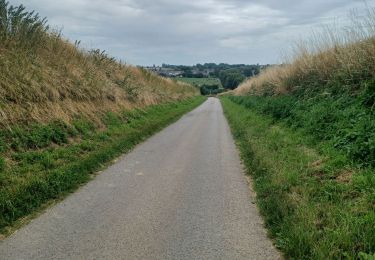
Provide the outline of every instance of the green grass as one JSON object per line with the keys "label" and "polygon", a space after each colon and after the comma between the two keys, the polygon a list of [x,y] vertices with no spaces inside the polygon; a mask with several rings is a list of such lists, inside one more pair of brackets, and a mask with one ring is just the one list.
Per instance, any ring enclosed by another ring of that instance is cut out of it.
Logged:
{"label": "green grass", "polygon": [[[322,110],[323,104],[316,101],[314,107],[300,105],[301,110],[287,113],[297,107],[296,100],[287,101],[275,98],[271,101],[261,97],[222,97],[222,101],[224,109],[248,172],[253,178],[258,204],[270,234],[275,240],[277,247],[281,249],[287,258],[296,259],[373,259],[375,251],[375,178],[372,166],[354,157],[344,149],[334,146],[330,135],[336,131],[334,126],[327,121],[325,114],[334,109]],[[337,109],[338,121],[345,125],[346,114]],[[303,115],[305,112],[304,123],[295,114]],[[358,115],[352,120],[360,120]],[[294,106],[286,102],[294,102]]]}
{"label": "green grass", "polygon": [[300,129],[310,140],[310,144],[323,144],[339,151],[347,156],[347,163],[352,164],[358,167],[375,167],[375,112],[373,104],[374,95],[375,81],[363,83],[364,87],[353,94],[351,91],[339,90],[335,93],[332,91],[323,95],[319,94],[311,94],[307,96],[291,95],[268,96],[232,97],[233,101],[257,112],[263,115],[271,116],[274,122],[283,122],[293,129]]}
{"label": "green grass", "polygon": [[219,78],[177,78],[177,80],[193,85],[198,87],[202,87],[204,85],[217,85],[221,88],[223,88],[223,87]]}
{"label": "green grass", "polygon": [[51,200],[59,199],[68,193],[73,191],[91,178],[92,174],[116,157],[129,150],[137,144],[177,119],[182,115],[202,103],[206,99],[202,97],[195,97],[184,101],[151,106],[144,109],[136,109],[119,114],[107,113],[103,120],[104,128],[97,129],[94,124],[84,118],[77,118],[71,126],[58,121],[45,125],[34,125],[16,128],[12,131],[4,130],[0,133],[1,146],[0,161],[0,233],[9,234],[9,227],[15,224],[17,220],[35,212]]}

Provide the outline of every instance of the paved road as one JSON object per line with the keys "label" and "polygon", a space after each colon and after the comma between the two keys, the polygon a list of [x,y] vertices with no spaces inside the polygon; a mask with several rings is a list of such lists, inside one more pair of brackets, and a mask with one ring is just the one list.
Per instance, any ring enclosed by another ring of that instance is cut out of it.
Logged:
{"label": "paved road", "polygon": [[120,158],[116,163],[100,174],[92,181],[57,205],[49,209],[39,217],[4,241],[0,242],[0,259],[7,259],[245,259],[278,259],[279,255],[267,237],[255,205],[251,202],[255,199],[248,188],[231,134],[218,99],[210,98],[205,103],[176,122],[137,147],[130,153]]}

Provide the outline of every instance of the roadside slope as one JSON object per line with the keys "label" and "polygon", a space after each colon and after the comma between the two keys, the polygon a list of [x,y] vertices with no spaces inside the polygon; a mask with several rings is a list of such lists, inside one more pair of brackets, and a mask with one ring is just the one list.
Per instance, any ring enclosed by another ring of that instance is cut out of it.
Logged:
{"label": "roadside slope", "polygon": [[223,97],[222,101],[225,112],[240,150],[248,173],[254,179],[254,188],[257,193],[257,201],[271,234],[275,238],[277,246],[289,257],[297,259],[335,259],[348,257],[350,259],[372,259],[375,249],[375,229],[374,190],[375,178],[373,168],[360,167],[353,165],[343,152],[338,151],[325,142],[316,143],[301,129],[292,128],[283,122],[279,122],[267,115],[261,113],[251,105],[252,99],[247,98]]}
{"label": "roadside slope", "polygon": [[70,123],[78,116],[84,116],[99,123],[102,115],[108,111],[120,112],[126,109],[179,100],[198,94],[198,90],[190,85],[160,77],[143,69],[119,62],[102,50],[95,49],[89,50],[81,48],[79,42],[71,43],[62,37],[61,32],[52,31],[43,19],[37,14],[27,11],[24,6],[12,7],[4,0],[0,0],[0,11],[2,18],[0,25],[0,127],[10,127],[18,124],[45,123],[55,120],[60,120],[66,123]]}
{"label": "roadside slope", "polygon": [[374,259],[375,255],[375,99],[375,9],[370,7],[365,12],[368,16],[352,16],[354,24],[332,30],[307,40],[294,51],[293,59],[281,65],[272,67],[245,82],[229,96],[222,97],[225,111],[239,145],[249,173],[253,176],[259,204],[269,229],[286,256],[296,259]]}

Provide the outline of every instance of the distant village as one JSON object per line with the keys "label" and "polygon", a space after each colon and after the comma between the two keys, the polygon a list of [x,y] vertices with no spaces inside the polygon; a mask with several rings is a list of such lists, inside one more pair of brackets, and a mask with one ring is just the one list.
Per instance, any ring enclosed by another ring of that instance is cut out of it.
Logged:
{"label": "distant village", "polygon": [[[185,77],[186,75],[186,70],[181,70],[178,66],[174,67],[157,66],[153,65],[154,66],[148,66],[142,67],[145,69],[153,72],[156,73],[161,76],[170,77]],[[215,72],[215,69],[207,69],[209,68],[202,69],[194,67],[193,67],[189,70],[189,74],[194,77],[194,76],[199,77],[208,77],[213,73]]]}
{"label": "distant village", "polygon": [[252,64],[254,65],[236,64],[232,65],[223,63],[218,64],[212,63],[206,63],[204,64],[197,64],[192,66],[180,65],[174,65],[164,64],[161,66],[152,65],[154,66],[144,66],[143,68],[165,77],[179,77],[198,78],[219,77],[220,72],[231,70],[231,71],[236,70],[238,71],[246,77],[256,76],[260,71],[271,65],[266,65]]}

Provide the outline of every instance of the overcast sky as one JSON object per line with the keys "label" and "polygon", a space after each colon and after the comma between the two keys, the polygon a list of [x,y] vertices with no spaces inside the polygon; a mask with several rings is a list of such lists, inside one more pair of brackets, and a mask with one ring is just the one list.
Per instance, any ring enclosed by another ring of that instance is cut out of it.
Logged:
{"label": "overcast sky", "polygon": [[[319,28],[322,24],[335,22],[340,23],[344,22],[349,11],[353,9],[364,9],[366,3],[362,0],[202,0],[66,0],[62,1],[50,0],[10,0],[11,4],[23,4],[30,10],[35,10],[47,18],[52,27],[62,29],[63,35],[72,41],[80,40],[86,48],[98,48],[106,50],[109,54],[128,63],[137,65],[168,64],[191,64],[208,62],[243,63],[250,64],[259,63],[263,64],[281,62],[281,53],[294,41],[309,35],[314,28]],[[367,5],[374,6],[375,0],[368,0]]]}

